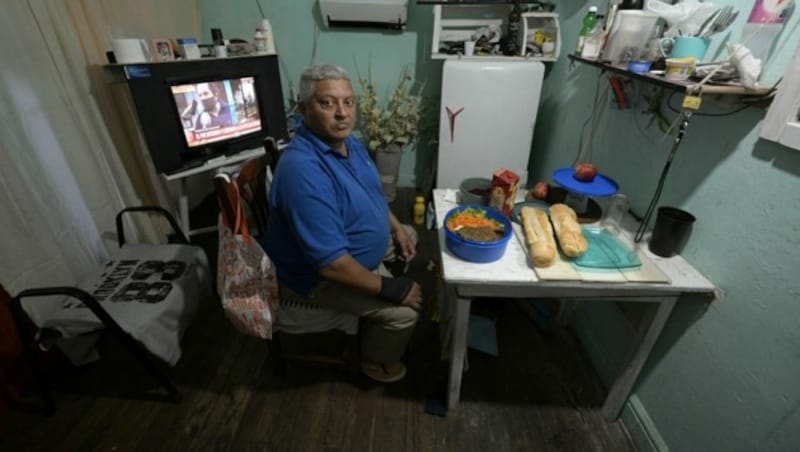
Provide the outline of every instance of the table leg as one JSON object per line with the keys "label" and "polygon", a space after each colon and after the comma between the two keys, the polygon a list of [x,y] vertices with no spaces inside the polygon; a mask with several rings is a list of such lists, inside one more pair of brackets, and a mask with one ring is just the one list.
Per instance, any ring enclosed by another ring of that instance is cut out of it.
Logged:
{"label": "table leg", "polygon": [[180,190],[178,202],[180,222],[186,236],[190,237],[191,228],[189,222],[189,216],[187,178],[185,177],[180,179]]}
{"label": "table leg", "polygon": [[651,307],[644,316],[639,323],[631,350],[622,370],[616,379],[609,392],[602,407],[602,415],[609,420],[617,419],[637,379],[639,374],[676,303],[678,296],[674,297],[666,297],[658,302],[652,302]]}
{"label": "table leg", "polygon": [[452,409],[456,407],[459,402],[461,381],[467,349],[467,337],[469,317],[471,305],[471,298],[460,297],[456,292],[452,298],[454,314],[452,320],[453,324],[452,349],[450,364],[448,386],[448,409]]}

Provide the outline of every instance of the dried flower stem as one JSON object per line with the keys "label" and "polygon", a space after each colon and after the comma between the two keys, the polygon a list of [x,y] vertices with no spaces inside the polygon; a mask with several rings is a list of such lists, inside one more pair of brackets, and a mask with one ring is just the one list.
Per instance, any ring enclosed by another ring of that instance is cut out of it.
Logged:
{"label": "dried flower stem", "polygon": [[404,146],[413,141],[419,133],[419,128],[418,124],[423,110],[423,100],[421,94],[425,84],[414,83],[407,65],[403,70],[399,83],[393,91],[384,108],[380,107],[380,100],[372,83],[371,66],[368,79],[364,79],[359,75],[359,83],[361,90],[357,98],[357,105],[361,121],[362,131],[368,141],[368,148],[372,151],[377,150],[379,146],[394,143]]}

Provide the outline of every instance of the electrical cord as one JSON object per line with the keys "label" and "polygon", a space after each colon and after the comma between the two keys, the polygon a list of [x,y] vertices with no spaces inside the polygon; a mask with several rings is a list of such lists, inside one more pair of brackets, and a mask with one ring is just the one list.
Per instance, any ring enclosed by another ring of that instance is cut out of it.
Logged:
{"label": "electrical cord", "polygon": [[[753,104],[747,104],[730,112],[720,113],[693,113],[698,116],[715,117],[721,117],[733,115],[753,106]],[[675,108],[672,104],[672,100],[675,95],[683,92],[673,91],[668,98],[666,103],[669,110],[675,113],[682,113],[682,110]]]}
{"label": "electrical cord", "polygon": [[[592,121],[592,125],[590,133],[590,141],[589,145],[590,149],[589,154],[589,161],[591,161],[591,141],[594,135],[594,131],[596,128],[598,99],[600,96],[600,84],[603,79],[603,71],[599,75],[596,83],[595,94],[592,106],[592,110],[590,114],[584,122],[581,128],[581,132],[579,138],[578,152],[572,164],[573,168],[580,160],[584,150],[584,136],[586,132],[586,127]],[[604,92],[602,103],[604,103],[607,97],[608,86]]]}
{"label": "electrical cord", "polygon": [[[665,181],[675,155],[682,140],[690,119],[693,115],[717,117],[732,115],[754,105],[749,103],[742,107],[733,111],[719,114],[700,113],[696,113],[686,110],[681,111],[676,109],[670,104],[673,97],[679,91],[674,91],[667,99],[667,107],[672,111],[681,114],[671,126],[670,131],[680,121],[680,126],[671,150],[663,168],[657,184],[656,190],[641,221],[634,237],[634,242],[639,243],[642,239],[645,231],[661,195]],[[768,97],[774,93],[781,80],[779,79],[770,89],[768,92],[760,96],[754,97],[757,101]]]}
{"label": "electrical cord", "polygon": [[[695,113],[693,115],[711,117],[721,117],[733,115],[755,105],[755,102],[768,98],[774,94],[778,85],[782,79],[782,76],[769,90],[767,93],[751,98],[752,103],[748,103],[737,109],[729,112],[721,113]],[[672,104],[672,100],[675,95],[681,93],[678,91],[673,91],[668,98],[667,102],[667,106],[672,112],[681,113],[681,110],[675,108]]]}
{"label": "electrical cord", "polygon": [[266,18],[262,7],[260,3],[260,0],[256,0],[256,3],[257,5],[262,18]]}
{"label": "electrical cord", "polygon": [[572,166],[574,167],[580,159],[583,152],[583,137],[585,133],[586,127],[592,119],[599,94],[600,81],[602,78],[602,71],[598,76],[596,84],[595,93],[592,105],[592,111],[583,123],[579,137],[578,151],[573,162]]}
{"label": "electrical cord", "polygon": [[656,190],[635,234],[634,242],[639,243],[643,237],[650,219],[660,198],[663,187],[672,162],[684,135],[686,127],[688,127],[689,120],[693,113],[689,111],[684,111],[681,118],[681,122],[678,133],[676,137],[669,155],[660,175],[657,185]]}

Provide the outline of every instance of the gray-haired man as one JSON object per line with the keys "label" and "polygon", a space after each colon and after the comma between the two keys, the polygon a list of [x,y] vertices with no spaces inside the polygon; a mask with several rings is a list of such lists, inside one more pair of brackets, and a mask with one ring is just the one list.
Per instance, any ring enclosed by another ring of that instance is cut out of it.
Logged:
{"label": "gray-haired man", "polygon": [[365,319],[361,328],[363,372],[377,381],[390,382],[402,379],[407,371],[401,359],[418,317],[422,302],[422,292],[419,284],[407,278],[392,278],[381,263],[389,245],[396,245],[400,255],[408,262],[416,255],[413,230],[403,226],[389,210],[383,195],[378,174],[369,154],[360,141],[351,135],[356,121],[356,98],[345,70],[333,65],[317,65],[305,69],[300,78],[298,110],[304,120],[290,144],[283,152],[270,191],[270,216],[265,243],[266,250],[276,264],[282,297],[298,297],[307,302],[358,315]]}

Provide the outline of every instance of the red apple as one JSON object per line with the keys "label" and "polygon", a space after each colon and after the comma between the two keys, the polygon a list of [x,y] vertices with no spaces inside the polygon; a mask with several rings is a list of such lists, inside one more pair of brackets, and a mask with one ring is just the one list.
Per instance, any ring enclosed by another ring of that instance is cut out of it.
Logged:
{"label": "red apple", "polygon": [[589,182],[593,181],[596,176],[598,172],[597,168],[593,164],[584,162],[585,163],[580,163],[575,166],[574,178],[581,181],[585,182]]}
{"label": "red apple", "polygon": [[549,185],[544,182],[537,182],[534,187],[531,191],[531,194],[534,199],[542,200],[546,200],[549,193]]}

